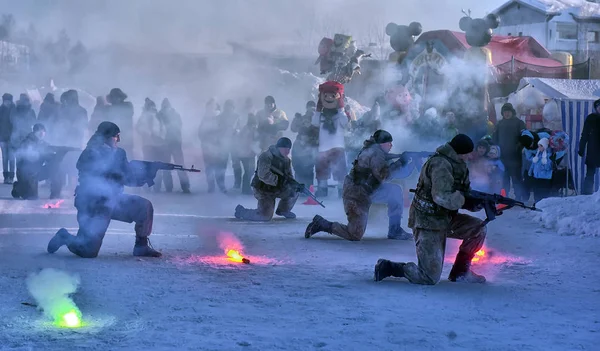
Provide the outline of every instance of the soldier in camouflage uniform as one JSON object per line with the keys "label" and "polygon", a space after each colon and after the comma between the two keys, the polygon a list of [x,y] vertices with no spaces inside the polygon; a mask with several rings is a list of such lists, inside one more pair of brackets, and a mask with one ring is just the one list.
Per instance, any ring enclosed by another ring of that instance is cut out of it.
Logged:
{"label": "soldier in camouflage uniform", "polygon": [[[276,199],[280,197],[280,200],[275,214],[290,219],[296,218],[296,215],[291,211],[297,199],[298,195],[296,189],[289,180],[293,180],[293,175],[291,165],[291,161],[288,157],[292,144],[289,138],[284,137],[279,139],[275,145],[271,145],[268,150],[262,153],[258,158],[256,171],[251,184],[254,189],[254,194],[258,201],[258,209],[247,209],[240,205],[235,208],[235,218],[253,221],[271,221],[275,208]],[[277,175],[273,170],[274,169],[280,172],[285,176]]]}
{"label": "soldier in camouflage uniform", "polygon": [[326,221],[323,217],[316,215],[306,229],[304,238],[309,238],[317,232],[326,232],[351,241],[358,241],[362,239],[366,229],[371,203],[387,203],[388,207],[389,224],[388,239],[411,240],[412,235],[404,231],[401,225],[403,206],[403,194],[402,189],[399,185],[385,182],[390,174],[390,169],[400,166],[402,161],[397,161],[391,166],[387,164],[385,155],[389,152],[392,146],[392,137],[390,133],[384,130],[377,130],[370,139],[366,140],[363,148],[354,162],[353,169],[345,178],[343,188],[343,202],[349,225]]}
{"label": "soldier in camouflage uniform", "polygon": [[388,276],[405,277],[413,284],[433,285],[439,282],[442,272],[446,240],[446,237],[463,240],[448,279],[453,282],[460,281],[479,283],[485,282],[485,277],[474,273],[470,269],[470,263],[475,254],[483,245],[486,234],[486,229],[481,220],[465,214],[458,213],[459,208],[478,212],[482,204],[465,197],[463,193],[469,191],[470,187],[468,169],[464,160],[474,147],[472,140],[464,134],[458,134],[452,141],[438,148],[435,155],[428,160],[421,171],[415,195],[409,212],[409,225],[413,230],[416,246],[418,264],[396,262],[380,259],[375,266],[375,280],[380,281]]}

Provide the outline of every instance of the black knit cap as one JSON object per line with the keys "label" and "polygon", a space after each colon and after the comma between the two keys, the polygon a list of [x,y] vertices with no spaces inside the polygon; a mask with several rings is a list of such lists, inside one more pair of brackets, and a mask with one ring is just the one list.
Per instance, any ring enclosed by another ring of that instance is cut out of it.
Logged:
{"label": "black knit cap", "polygon": [[392,135],[388,132],[384,130],[377,130],[372,136],[376,143],[381,144],[387,143],[393,141]]}
{"label": "black knit cap", "polygon": [[458,134],[451,140],[449,144],[454,150],[458,155],[471,153],[474,149],[474,144],[471,138],[464,134]]}
{"label": "black knit cap", "polygon": [[118,126],[114,123],[108,121],[104,121],[99,124],[97,129],[95,133],[101,135],[106,138],[109,138],[117,136],[120,132],[120,130]]}
{"label": "black knit cap", "polygon": [[276,144],[276,147],[281,148],[292,148],[292,142],[289,138],[285,137],[283,137],[279,139]]}
{"label": "black knit cap", "polygon": [[600,106],[600,99],[599,99],[595,101],[594,101],[593,105],[595,110],[596,109]]}

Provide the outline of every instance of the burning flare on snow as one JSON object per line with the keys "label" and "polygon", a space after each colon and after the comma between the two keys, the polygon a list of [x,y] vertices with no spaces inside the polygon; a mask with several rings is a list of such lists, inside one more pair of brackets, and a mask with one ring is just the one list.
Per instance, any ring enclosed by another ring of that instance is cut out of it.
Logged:
{"label": "burning flare on snow", "polygon": [[242,245],[241,243],[234,234],[227,232],[220,232],[217,238],[220,248],[224,250],[230,261],[243,263],[248,264],[250,263],[250,260],[242,256]]}
{"label": "burning flare on snow", "polygon": [[478,251],[477,251],[471,262],[478,262],[483,258],[486,256],[486,251],[482,249]]}
{"label": "burning flare on snow", "polygon": [[46,268],[38,273],[31,274],[27,280],[27,287],[30,293],[36,301],[38,308],[42,309],[45,316],[53,320],[54,324],[61,327],[76,328],[83,326],[81,319],[82,313],[69,295],[75,293],[80,283],[79,277],[66,272],[50,268]]}
{"label": "burning flare on snow", "polygon": [[54,203],[48,203],[44,205],[43,204],[43,208],[49,209],[56,208],[60,208],[61,204],[66,200],[61,199]]}

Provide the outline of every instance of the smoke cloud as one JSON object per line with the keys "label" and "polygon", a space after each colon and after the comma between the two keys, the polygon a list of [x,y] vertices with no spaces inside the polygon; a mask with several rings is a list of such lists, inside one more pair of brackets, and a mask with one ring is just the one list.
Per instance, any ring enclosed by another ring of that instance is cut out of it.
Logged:
{"label": "smoke cloud", "polygon": [[46,268],[39,272],[31,274],[28,278],[26,283],[29,292],[37,303],[38,307],[43,311],[44,315],[55,323],[61,326],[78,326],[78,322],[81,318],[81,312],[69,295],[75,293],[80,283],[80,278],[76,275],[70,274],[64,271],[50,268]]}

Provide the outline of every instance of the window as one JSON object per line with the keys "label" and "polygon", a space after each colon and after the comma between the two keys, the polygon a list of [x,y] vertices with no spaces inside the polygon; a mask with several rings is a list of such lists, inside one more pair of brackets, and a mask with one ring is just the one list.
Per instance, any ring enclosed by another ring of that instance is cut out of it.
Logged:
{"label": "window", "polygon": [[557,29],[558,39],[563,40],[577,40],[577,26],[573,24],[557,24]]}
{"label": "window", "polygon": [[523,34],[523,32],[519,32],[518,35],[520,38]]}
{"label": "window", "polygon": [[512,36],[512,33],[508,33],[508,36]]}
{"label": "window", "polygon": [[587,41],[590,42],[595,43],[599,43],[600,41],[600,32],[598,31],[588,31],[587,34]]}
{"label": "window", "polygon": [[549,37],[551,40],[552,36],[552,31],[550,28],[549,33]]}

